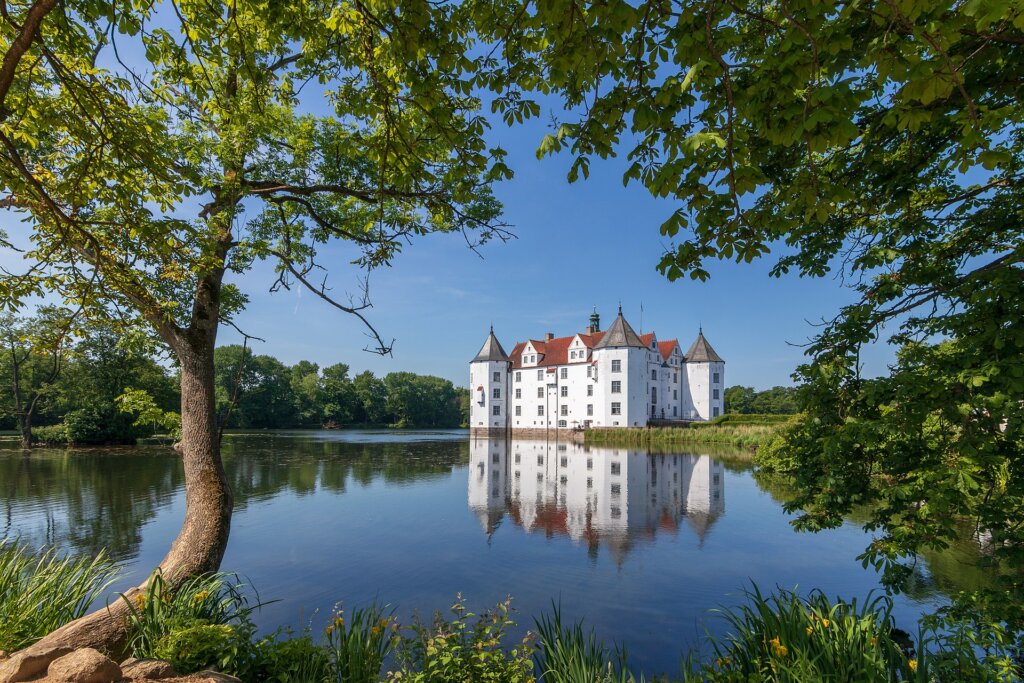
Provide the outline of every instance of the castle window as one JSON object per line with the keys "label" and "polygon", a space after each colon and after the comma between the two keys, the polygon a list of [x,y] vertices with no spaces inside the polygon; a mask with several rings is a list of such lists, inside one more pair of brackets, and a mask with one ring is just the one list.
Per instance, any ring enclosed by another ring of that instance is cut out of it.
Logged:
{"label": "castle window", "polygon": [[653,387],[651,389],[651,400],[652,404],[656,404],[657,402],[657,388]]}
{"label": "castle window", "polygon": [[567,397],[568,395],[568,387],[563,385],[560,389],[560,393],[561,397]]}
{"label": "castle window", "polygon": [[618,506],[614,506],[610,508],[610,514],[613,519],[617,519],[621,518],[621,510]]}
{"label": "castle window", "polygon": [[538,405],[537,410],[538,417],[539,416],[543,416],[544,414],[544,406],[542,405]]}
{"label": "castle window", "polygon": [[611,495],[617,497],[621,495],[621,484],[611,484],[610,491]]}
{"label": "castle window", "polygon": [[567,427],[567,424],[566,420],[560,420],[558,423],[558,427],[563,428]]}
{"label": "castle window", "polygon": [[652,380],[656,380],[657,378],[657,371],[652,369],[651,374],[651,378]]}
{"label": "castle window", "polygon": [[592,470],[593,468],[593,458],[588,458],[587,461],[586,466],[587,470]]}
{"label": "castle window", "polygon": [[543,398],[544,396],[544,391],[543,387],[538,387],[537,394],[538,398]]}
{"label": "castle window", "polygon": [[493,375],[493,381],[498,382],[501,380],[501,375],[500,371],[498,372],[494,372]]}
{"label": "castle window", "polygon": [[676,372],[673,372],[673,383],[679,382],[678,381],[678,376]]}
{"label": "castle window", "polygon": [[501,397],[501,389],[499,388],[494,388],[492,392],[492,397],[495,399],[500,399]]}
{"label": "castle window", "polygon": [[717,383],[716,384],[720,382],[720,375],[718,372],[714,372],[716,373],[713,373],[713,383]]}
{"label": "castle window", "polygon": [[515,374],[515,380],[516,382],[520,382],[521,380],[521,371],[517,371]]}
{"label": "castle window", "polygon": [[563,379],[567,379],[567,368],[564,367],[560,369],[560,378]]}
{"label": "castle window", "polygon": [[611,402],[611,415],[621,415],[621,403],[617,402]]}
{"label": "castle window", "polygon": [[542,370],[538,370],[537,375],[537,379],[542,381],[544,378],[544,371]]}
{"label": "castle window", "polygon": [[673,406],[673,417],[676,417],[678,414],[678,408],[677,406]]}
{"label": "castle window", "polygon": [[521,406],[515,406],[515,416],[519,417],[520,415],[521,417]]}
{"label": "castle window", "polygon": [[594,394],[594,385],[592,384],[588,384],[587,387],[587,396],[593,396]]}
{"label": "castle window", "polygon": [[611,361],[611,372],[621,372],[621,360],[616,359]]}
{"label": "castle window", "polygon": [[720,410],[717,406],[713,408],[713,416],[717,418],[720,414]]}
{"label": "castle window", "polygon": [[571,359],[575,359],[576,357],[576,351],[574,350],[570,352],[570,357]]}
{"label": "castle window", "polygon": [[587,408],[587,416],[593,416],[593,405],[588,403]]}
{"label": "castle window", "polygon": [[514,460],[516,464],[519,464],[521,460],[521,454],[516,454],[515,456],[515,460]]}
{"label": "castle window", "polygon": [[515,398],[517,399],[521,399],[521,389],[517,388],[516,390],[515,388]]}
{"label": "castle window", "polygon": [[500,457],[499,453],[493,453],[492,456],[492,463],[499,463],[500,461]]}
{"label": "castle window", "polygon": [[538,466],[543,466],[544,464],[544,456],[542,455],[538,455],[537,462]]}
{"label": "castle window", "polygon": [[613,475],[617,475],[621,474],[621,464],[617,462],[613,462],[610,466],[610,473]]}
{"label": "castle window", "polygon": [[587,489],[592,489],[593,487],[593,479],[588,477],[587,480]]}
{"label": "castle window", "polygon": [[617,380],[611,381],[611,393],[621,393],[621,381]]}
{"label": "castle window", "polygon": [[492,407],[492,414],[495,416],[500,416],[501,412],[501,408],[500,404],[497,404]]}
{"label": "castle window", "polygon": [[567,416],[568,414],[568,406],[564,404],[560,406],[560,412],[562,416]]}
{"label": "castle window", "polygon": [[560,459],[560,466],[563,467],[567,467],[567,457],[563,455]]}
{"label": "castle window", "polygon": [[719,399],[720,394],[719,389],[714,389],[713,392],[713,399],[717,400],[718,399]]}
{"label": "castle window", "polygon": [[678,390],[674,389],[673,390],[673,399],[676,400],[678,399]]}

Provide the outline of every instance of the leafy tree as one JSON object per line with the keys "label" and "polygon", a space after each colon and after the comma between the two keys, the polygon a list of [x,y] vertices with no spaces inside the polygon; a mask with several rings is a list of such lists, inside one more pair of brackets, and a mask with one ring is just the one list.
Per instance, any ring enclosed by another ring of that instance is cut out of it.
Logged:
{"label": "leafy tree", "polygon": [[3,394],[5,399],[0,406],[0,410],[14,417],[20,434],[22,449],[31,449],[33,418],[55,395],[60,375],[66,363],[72,320],[71,312],[65,309],[47,307],[40,309],[35,317],[20,320],[11,314],[0,316],[0,340],[3,346],[0,357],[0,374],[10,391]]}
{"label": "leafy tree", "polygon": [[295,420],[299,426],[321,426],[323,419],[323,407],[322,384],[318,364],[303,360],[290,368],[290,388],[295,402],[294,406]]}
{"label": "leafy tree", "polygon": [[[218,327],[244,307],[245,296],[227,281],[248,271],[256,260],[273,261],[279,287],[304,286],[339,309],[362,318],[369,302],[362,296],[338,302],[313,274],[322,245],[331,240],[344,240],[360,252],[355,265],[368,269],[389,265],[409,238],[433,232],[462,231],[472,243],[502,232],[489,184],[508,175],[501,149],[488,149],[473,84],[487,56],[469,50],[479,9],[471,5],[417,2],[396,6],[384,3],[207,3],[188,0],[165,4],[67,2],[55,13],[56,0],[9,5],[0,23],[6,46],[0,70],[0,179],[4,206],[21,214],[14,239],[29,245],[27,271],[0,282],[0,300],[15,307],[32,294],[47,292],[82,305],[87,316],[144,319],[178,359],[181,379],[182,452],[188,504],[181,533],[159,567],[172,586],[184,577],[216,569],[226,546],[233,502],[220,459],[215,403],[214,351]],[[116,639],[123,632],[123,607],[113,607],[69,625],[38,645],[101,645]],[[378,351],[388,352],[390,344],[371,330]]]}
{"label": "leafy tree", "polygon": [[215,360],[217,409],[224,426],[259,429],[292,427],[296,425],[295,398],[292,387],[293,372],[277,359],[268,355],[254,355],[251,350],[240,345],[229,345],[216,348]]}
{"label": "leafy tree", "polygon": [[349,366],[342,362],[323,368],[321,384],[321,394],[323,398],[322,418],[324,423],[339,426],[353,423],[357,414],[363,412],[353,382],[348,376]]}
{"label": "leafy tree", "polygon": [[727,413],[749,414],[753,412],[753,401],[757,392],[751,387],[737,386],[727,387],[724,393],[725,409]]}
{"label": "leafy tree", "polygon": [[797,388],[777,386],[761,392],[757,392],[752,401],[751,412],[761,414],[792,414],[798,412]]}
{"label": "leafy tree", "polygon": [[[487,83],[501,93],[494,106],[508,118],[521,111],[540,112],[529,91],[558,94],[565,108],[537,154],[567,150],[574,156],[568,178],[587,177],[592,159],[625,155],[624,183],[636,182],[678,206],[659,228],[673,243],[658,266],[668,278],[706,279],[708,259],[753,260],[779,247],[773,274],[840,275],[858,297],[820,328],[798,373],[806,422],[788,441],[786,463],[803,492],[793,504],[803,529],[836,526],[853,506],[874,505],[869,527],[881,535],[863,555],[896,587],[919,550],[952,543],[959,518],[972,520],[1009,577],[1009,592],[988,602],[997,614],[1024,626],[1023,528],[1024,346],[1024,106],[1024,13],[1018,2],[929,0],[827,4],[813,0],[685,3],[556,1],[496,9],[488,36],[508,41]],[[890,342],[900,350],[889,376],[873,378],[862,375],[860,350],[875,342]]]}
{"label": "leafy tree", "polygon": [[354,421],[365,424],[383,424],[388,420],[387,403],[387,390],[383,381],[375,377],[370,371],[364,371],[356,376],[353,380],[353,386],[358,402],[358,410]]}

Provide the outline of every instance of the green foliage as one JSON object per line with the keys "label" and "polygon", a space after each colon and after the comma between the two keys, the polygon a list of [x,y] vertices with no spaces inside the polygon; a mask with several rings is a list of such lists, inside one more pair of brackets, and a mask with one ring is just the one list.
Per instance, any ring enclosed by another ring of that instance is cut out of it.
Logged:
{"label": "green foliage", "polygon": [[460,594],[451,608],[454,617],[447,621],[438,613],[430,626],[416,622],[412,627],[412,635],[403,639],[396,657],[401,667],[387,676],[389,681],[412,681],[426,683],[461,683],[465,681],[492,681],[496,683],[525,683],[534,679],[531,657],[533,651],[529,634],[507,652],[502,647],[508,629],[515,624],[511,619],[510,599],[500,603],[492,610],[478,616],[468,612]]}
{"label": "green foliage", "polygon": [[65,425],[61,424],[38,427],[32,427],[33,443],[51,446],[58,446],[67,445],[69,441]]}
{"label": "green foliage", "polygon": [[256,643],[256,660],[252,680],[270,683],[321,683],[331,678],[331,664],[327,651],[316,644],[308,633],[298,636],[292,636],[286,632],[284,638],[275,637],[262,639]]}
{"label": "green foliage", "polygon": [[139,389],[133,389],[129,387],[119,396],[115,400],[121,412],[135,414],[134,426],[151,429],[153,433],[160,433],[169,435],[173,438],[180,438],[181,420],[180,414],[174,411],[165,411],[158,406],[153,398],[147,391]]}
{"label": "green foliage", "polygon": [[255,630],[249,615],[259,605],[251,606],[243,587],[232,574],[216,573],[189,579],[172,592],[158,570],[150,578],[143,590],[131,596],[122,596],[129,606],[128,629],[128,646],[132,656],[161,658],[173,662],[180,673],[187,673],[214,666],[227,673],[246,675],[254,667],[255,653],[252,641]]}
{"label": "green foliage", "polygon": [[734,386],[726,389],[724,393],[725,403],[725,409],[727,413],[744,414],[793,414],[798,412],[797,388],[777,386],[767,390],[759,392],[750,387]]}
{"label": "green foliage", "polygon": [[916,679],[914,668],[922,669],[913,653],[908,653],[893,637],[894,622],[891,616],[891,601],[884,597],[858,602],[830,601],[822,592],[814,591],[805,600],[794,592],[782,590],[770,596],[764,597],[756,587],[747,593],[747,603],[738,608],[720,612],[732,630],[723,641],[711,640],[715,667],[703,667],[713,681],[765,680],[796,683],[806,681],[895,681]]}
{"label": "green foliage", "polygon": [[552,614],[543,616],[536,620],[538,636],[538,648],[535,658],[540,678],[547,683],[634,683],[637,679],[629,672],[626,651],[619,648],[610,648],[598,640],[594,631],[584,632],[582,622],[577,622],[570,626],[562,623],[560,607],[554,604]]}
{"label": "green foliage", "polygon": [[343,611],[338,611],[326,631],[326,646],[335,681],[339,683],[373,683],[378,681],[384,662],[400,639],[397,635],[397,621],[381,607],[375,604],[365,609],[354,608],[346,621]]}
{"label": "green foliage", "polygon": [[728,414],[715,421],[700,423],[692,423],[685,427],[626,428],[594,429],[585,431],[585,439],[588,444],[634,445],[659,446],[677,444],[716,443],[733,445],[741,448],[758,449],[771,442],[786,428],[789,418],[783,420],[773,419],[781,416],[768,416],[767,421],[759,416],[743,416],[739,419],[731,420]]}
{"label": "green foliage", "polygon": [[60,556],[55,549],[44,549],[34,554],[14,540],[0,538],[0,650],[15,651],[27,646],[68,622],[84,615],[94,600],[102,595],[121,571],[102,551],[93,558]]}

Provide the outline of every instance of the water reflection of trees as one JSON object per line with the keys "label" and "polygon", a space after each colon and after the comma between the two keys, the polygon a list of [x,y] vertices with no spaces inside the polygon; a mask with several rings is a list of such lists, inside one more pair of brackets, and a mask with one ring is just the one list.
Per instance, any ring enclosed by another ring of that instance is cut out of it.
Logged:
{"label": "water reflection of trees", "polygon": [[[960,591],[972,591],[994,587],[995,581],[979,543],[974,538],[969,524],[962,522],[960,540],[945,550],[924,550],[914,567],[905,589],[907,595],[916,601],[927,601],[939,596],[947,596]],[[755,473],[755,482],[782,506],[795,497],[796,493],[792,483],[784,477],[775,474]],[[845,519],[862,528],[870,519],[870,509],[864,508],[855,510]]]}
{"label": "water reflection of trees", "polygon": [[574,443],[494,439],[473,439],[470,444],[469,505],[486,533],[492,534],[505,518],[530,533],[565,536],[585,545],[592,556],[603,545],[618,563],[623,561],[635,544],[648,541],[660,533],[678,534],[684,526],[702,542],[725,509],[723,464],[706,455],[682,454],[653,454],[638,448],[589,447]]}
{"label": "water reflection of trees", "polygon": [[[134,448],[63,450],[37,449],[30,457],[13,450],[0,450],[0,536],[20,536],[31,545],[52,544],[77,553],[94,554],[104,548],[120,562],[137,557],[142,539],[142,527],[184,491],[181,461],[169,447],[145,446]],[[250,502],[271,498],[282,493],[305,497],[321,489],[341,494],[350,486],[368,486],[378,479],[391,483],[405,483],[446,476],[468,460],[468,445],[463,441],[399,443],[350,443],[300,434],[229,435],[224,442],[224,465],[235,495],[236,509],[244,509]]]}

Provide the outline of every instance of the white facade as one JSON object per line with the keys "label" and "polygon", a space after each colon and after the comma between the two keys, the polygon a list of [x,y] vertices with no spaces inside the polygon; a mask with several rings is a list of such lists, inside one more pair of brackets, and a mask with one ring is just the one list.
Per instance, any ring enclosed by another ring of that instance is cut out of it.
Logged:
{"label": "white facade", "polygon": [[550,332],[541,339],[519,342],[508,356],[491,330],[478,356],[470,363],[470,426],[474,429],[503,429],[520,430],[619,427],[644,427],[651,421],[710,420],[724,412],[724,361],[716,354],[701,333],[685,355],[676,340],[659,340],[655,332],[637,336],[620,313],[606,331],[599,331],[596,313],[587,331],[556,339]]}

